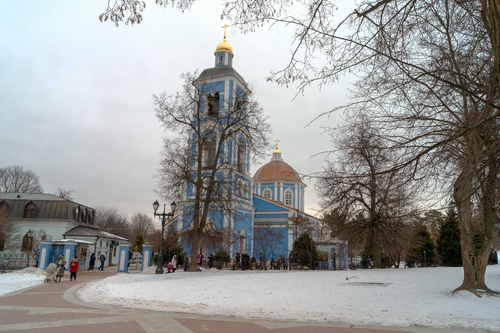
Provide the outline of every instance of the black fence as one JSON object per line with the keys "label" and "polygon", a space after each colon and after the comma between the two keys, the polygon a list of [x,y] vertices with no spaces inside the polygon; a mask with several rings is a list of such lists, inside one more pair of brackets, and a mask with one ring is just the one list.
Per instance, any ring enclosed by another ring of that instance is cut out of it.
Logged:
{"label": "black fence", "polygon": [[38,267],[38,257],[32,254],[26,253],[0,253],[0,264],[2,265],[0,268],[0,272],[8,272],[16,270],[20,270],[29,267]]}

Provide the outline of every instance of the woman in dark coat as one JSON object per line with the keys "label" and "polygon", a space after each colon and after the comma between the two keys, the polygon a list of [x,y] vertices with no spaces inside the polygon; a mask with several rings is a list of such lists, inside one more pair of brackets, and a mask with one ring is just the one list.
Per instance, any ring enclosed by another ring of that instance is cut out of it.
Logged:
{"label": "woman in dark coat", "polygon": [[189,262],[189,258],[190,257],[186,256],[184,258],[184,269],[185,273],[187,271],[189,271],[190,266]]}
{"label": "woman in dark coat", "polygon": [[90,257],[89,264],[89,269],[87,270],[93,270],[94,268],[95,263],[96,259],[95,255],[93,252]]}
{"label": "woman in dark coat", "polygon": [[208,261],[208,267],[211,268],[213,267],[214,259],[214,255],[212,252],[209,256]]}

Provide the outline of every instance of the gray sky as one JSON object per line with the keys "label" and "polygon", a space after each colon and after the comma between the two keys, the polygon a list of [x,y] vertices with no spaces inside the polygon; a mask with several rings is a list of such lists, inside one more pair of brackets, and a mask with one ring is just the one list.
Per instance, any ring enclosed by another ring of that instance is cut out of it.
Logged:
{"label": "gray sky", "polygon": [[[39,174],[45,193],[55,193],[57,187],[73,191],[74,201],[90,206],[112,206],[129,215],[139,212],[152,215],[152,203],[160,197],[153,192],[157,182],[152,178],[157,171],[164,132],[154,114],[152,95],[163,92],[174,93],[181,90],[180,73],[213,67],[213,53],[223,37],[220,2],[211,0],[196,3],[190,12],[182,14],[173,9],[162,9],[152,1],[147,1],[143,24],[132,26],[121,25],[117,28],[111,23],[101,23],[98,18],[108,4],[106,0],[86,1],[33,1],[18,0],[0,2],[0,167],[20,165]],[[333,126],[339,122],[339,115],[319,120],[307,128],[303,127],[322,112],[347,101],[346,83],[320,89],[313,86],[294,100],[295,87],[285,88],[266,81],[269,71],[282,69],[289,61],[293,29],[275,25],[272,29],[263,28],[246,36],[230,26],[227,31],[227,40],[233,47],[235,57],[233,67],[251,84],[273,127],[272,139],[279,137],[283,159],[302,175],[320,171],[324,164],[322,156],[313,156],[330,148],[329,138],[322,134],[321,126]],[[313,183],[306,182],[306,211],[313,214],[318,207]],[[266,159],[252,168],[252,174],[272,157],[272,149]]]}

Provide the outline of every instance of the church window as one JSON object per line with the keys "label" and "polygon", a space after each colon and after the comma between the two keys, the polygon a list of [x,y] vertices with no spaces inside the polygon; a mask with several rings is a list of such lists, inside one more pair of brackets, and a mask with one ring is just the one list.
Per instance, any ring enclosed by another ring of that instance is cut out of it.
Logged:
{"label": "church window", "polygon": [[243,196],[244,198],[248,198],[248,185],[245,181],[243,184]]}
{"label": "church window", "polygon": [[26,252],[31,252],[31,251],[33,247],[34,236],[28,237],[28,234],[25,234],[22,240],[21,251]]}
{"label": "church window", "polygon": [[293,192],[289,189],[288,188],[285,192],[285,205],[289,206],[293,206]]}
{"label": "church window", "polygon": [[203,168],[211,168],[214,166],[215,162],[216,139],[217,138],[208,138],[205,143],[204,146],[202,159],[203,157]]}
{"label": "church window", "polygon": [[240,181],[238,181],[237,184],[237,195],[241,197],[242,195],[243,197],[243,183]]}
{"label": "church window", "polygon": [[87,209],[84,209],[82,213],[82,222],[85,223],[87,222]]}
{"label": "church window", "polygon": [[219,94],[220,93],[216,92],[213,94],[209,94],[208,97],[208,114],[207,112],[208,117],[217,117],[219,112]]}
{"label": "church window", "polygon": [[5,201],[4,201],[0,203],[0,218],[6,218],[8,217],[10,212],[10,208],[7,202]]}
{"label": "church window", "polygon": [[75,219],[78,223],[80,219],[80,208],[78,205],[75,211]]}
{"label": "church window", "polygon": [[263,197],[268,198],[266,199],[271,199],[272,195],[272,193],[270,189],[269,188],[265,188],[267,189],[264,189],[263,193]]}
{"label": "church window", "polygon": [[216,63],[221,64],[223,63],[223,55],[218,55],[218,62]]}
{"label": "church window", "polygon": [[34,203],[32,202],[26,206],[24,214],[24,218],[35,218],[36,216],[36,207]]}
{"label": "church window", "polygon": [[246,167],[245,158],[245,154],[246,148],[245,144],[243,140],[240,140],[239,144],[238,142],[237,153],[237,166],[238,172],[243,173],[245,172]]}

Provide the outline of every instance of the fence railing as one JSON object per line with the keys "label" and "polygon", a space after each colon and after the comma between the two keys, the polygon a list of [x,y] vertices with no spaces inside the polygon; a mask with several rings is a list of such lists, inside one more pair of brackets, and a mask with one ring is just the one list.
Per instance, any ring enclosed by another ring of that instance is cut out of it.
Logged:
{"label": "fence railing", "polygon": [[9,262],[5,268],[5,272],[13,271],[16,270],[20,270],[29,267],[38,267],[38,259],[35,255],[27,253],[8,253],[2,252],[0,255],[0,263],[7,259]]}

